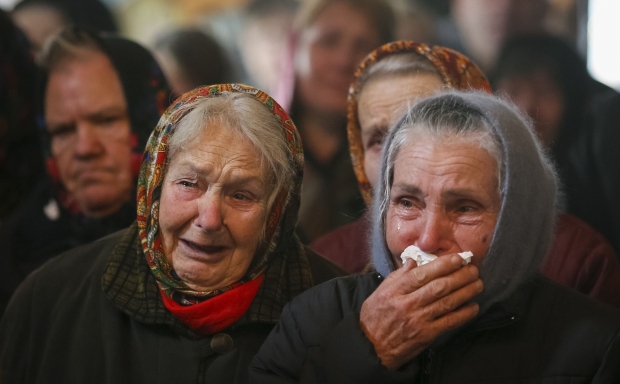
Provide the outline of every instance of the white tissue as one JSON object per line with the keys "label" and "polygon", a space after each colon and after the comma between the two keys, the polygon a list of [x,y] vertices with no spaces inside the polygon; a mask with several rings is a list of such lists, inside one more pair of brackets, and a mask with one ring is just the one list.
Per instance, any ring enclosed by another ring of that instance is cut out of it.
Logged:
{"label": "white tissue", "polygon": [[[406,248],[400,256],[403,263],[404,264],[407,258],[414,260],[417,264],[417,266],[421,266],[429,263],[437,258],[437,255],[429,254],[420,250],[417,246],[411,245]],[[457,254],[463,258],[462,265],[466,265],[470,263],[473,255],[470,251],[462,252]]]}

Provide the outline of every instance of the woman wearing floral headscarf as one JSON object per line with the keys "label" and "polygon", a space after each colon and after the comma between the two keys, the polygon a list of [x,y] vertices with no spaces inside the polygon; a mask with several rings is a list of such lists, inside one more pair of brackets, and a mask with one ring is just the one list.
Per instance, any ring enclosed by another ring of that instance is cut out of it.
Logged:
{"label": "woman wearing floral headscarf", "polygon": [[305,249],[294,234],[303,166],[303,153],[298,133],[290,118],[270,96],[253,88],[236,84],[202,87],[182,96],[164,114],[147,143],[138,181],[137,222],[124,231],[64,254],[32,274],[18,290],[0,325],[2,382],[16,382],[18,377],[28,377],[24,382],[70,382],[111,383],[161,382],[188,383],[205,382],[246,383],[249,362],[277,321],[284,305],[307,288],[342,274],[339,269]]}
{"label": "woman wearing floral headscarf", "polygon": [[[398,117],[401,110],[422,97],[450,88],[460,90],[475,89],[490,92],[491,86],[479,68],[463,55],[450,49],[407,41],[398,41],[384,45],[369,55],[360,65],[349,95],[348,132],[350,149],[355,173],[367,206],[372,202],[372,188],[376,184],[383,140],[393,119]],[[620,307],[620,265],[610,244],[597,232],[576,217],[566,214],[561,214],[557,217],[555,240],[541,271],[549,278],[609,304]],[[366,215],[357,221],[332,232],[314,242],[311,248],[343,268],[351,272],[361,272],[370,261],[369,241],[370,221]]]}
{"label": "woman wearing floral headscarf", "polygon": [[[398,112],[419,98],[433,94],[442,89],[454,88],[459,90],[476,89],[491,92],[490,85],[478,67],[466,57],[459,53],[447,48],[408,41],[397,41],[382,46],[371,53],[363,60],[356,72],[356,79],[351,86],[348,101],[348,123],[347,127],[350,151],[354,170],[364,200],[368,206],[372,200],[372,186],[376,181],[383,139],[386,135],[392,119],[398,117]],[[348,271],[359,272],[365,268],[370,259],[367,235],[370,229],[369,217],[365,215],[357,221],[327,234],[314,242],[311,248]]]}

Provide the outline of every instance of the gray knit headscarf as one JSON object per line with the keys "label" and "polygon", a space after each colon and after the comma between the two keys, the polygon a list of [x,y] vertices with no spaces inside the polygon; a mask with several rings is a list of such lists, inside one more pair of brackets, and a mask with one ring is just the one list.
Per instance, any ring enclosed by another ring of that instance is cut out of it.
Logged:
{"label": "gray knit headscarf", "polygon": [[[376,269],[384,278],[396,269],[395,264],[385,241],[385,220],[393,176],[393,167],[387,164],[390,151],[393,163],[397,155],[395,137],[400,130],[409,128],[417,124],[427,124],[431,121],[449,121],[452,115],[469,111],[482,118],[486,126],[491,127],[493,139],[502,153],[498,155],[502,160],[498,166],[502,201],[497,223],[489,249],[481,266],[480,276],[484,284],[484,291],[475,299],[480,305],[480,313],[484,312],[493,304],[504,300],[519,286],[535,274],[546,254],[552,238],[556,213],[557,180],[554,168],[543,151],[529,121],[511,104],[487,93],[449,91],[421,101],[413,106],[390,131],[384,143],[380,178],[374,194],[373,214],[372,257]],[[431,109],[435,116],[434,120],[416,121],[421,116],[428,116]],[[391,174],[385,175],[388,168],[392,169]]]}

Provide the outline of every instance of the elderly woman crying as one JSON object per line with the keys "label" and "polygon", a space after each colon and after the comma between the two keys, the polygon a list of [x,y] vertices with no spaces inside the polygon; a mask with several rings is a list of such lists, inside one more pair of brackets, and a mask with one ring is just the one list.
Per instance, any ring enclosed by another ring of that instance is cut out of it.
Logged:
{"label": "elderly woman crying", "polygon": [[[537,273],[552,240],[557,198],[557,178],[529,123],[515,107],[489,94],[449,91],[411,105],[386,135],[373,203],[372,255],[376,272],[335,279],[305,292],[285,307],[277,327],[271,333],[252,362],[250,375],[252,383],[402,383],[406,382],[469,383],[547,382],[558,379],[606,384],[620,381],[620,368],[617,363],[620,352],[620,315],[615,309],[559,285]],[[412,245],[437,258],[426,265],[401,260],[403,250]],[[457,253],[472,252],[471,264],[463,266],[463,259]]]}
{"label": "elderly woman crying", "polygon": [[184,95],[168,109],[153,132],[147,144],[138,183],[138,221],[123,231],[59,256],[31,275],[17,291],[0,325],[2,382],[76,382],[109,383],[164,382],[186,383],[207,382],[243,383],[247,381],[247,368],[251,359],[277,321],[284,305],[295,296],[313,285],[340,275],[340,270],[304,248],[294,234],[300,195],[303,153],[298,134],[290,118],[267,94],[249,87],[229,84],[200,88]]}

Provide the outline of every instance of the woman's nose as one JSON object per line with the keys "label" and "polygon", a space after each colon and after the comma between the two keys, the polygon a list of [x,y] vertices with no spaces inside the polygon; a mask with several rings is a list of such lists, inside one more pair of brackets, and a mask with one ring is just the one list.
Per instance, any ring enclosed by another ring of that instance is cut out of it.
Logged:
{"label": "woman's nose", "polygon": [[221,202],[218,196],[210,191],[207,191],[202,197],[198,199],[198,213],[194,223],[204,231],[212,232],[217,231],[222,228],[223,222],[222,209]]}
{"label": "woman's nose", "polygon": [[365,56],[361,56],[361,60],[358,60],[359,56],[360,56],[353,42],[344,41],[339,45],[338,49],[333,52],[332,63],[334,67],[343,72],[353,77],[354,72],[357,65]]}
{"label": "woman's nose", "polygon": [[87,124],[82,124],[77,126],[76,131],[75,147],[74,151],[77,157],[86,158],[97,156],[103,151],[103,146],[98,133],[95,128],[92,127]]}
{"label": "woman's nose", "polygon": [[445,213],[426,210],[419,222],[420,224],[420,231],[416,244],[423,252],[439,255],[443,254],[449,251],[451,247],[450,240],[451,236],[449,223]]}

